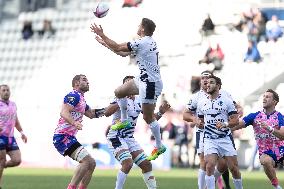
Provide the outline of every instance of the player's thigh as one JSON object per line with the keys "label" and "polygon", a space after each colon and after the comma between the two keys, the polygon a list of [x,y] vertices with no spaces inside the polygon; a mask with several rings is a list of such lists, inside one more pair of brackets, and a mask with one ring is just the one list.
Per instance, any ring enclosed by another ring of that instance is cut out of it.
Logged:
{"label": "player's thigh", "polygon": [[219,172],[223,173],[224,172],[228,169],[227,162],[224,158],[219,158],[217,164],[217,168],[219,171]]}
{"label": "player's thigh", "polygon": [[130,95],[137,95],[139,94],[139,90],[134,79],[132,79],[127,82],[126,82],[117,88],[116,88],[114,92],[115,92],[115,96],[118,98],[123,98]]}
{"label": "player's thigh", "polygon": [[266,154],[262,154],[259,159],[260,159],[260,161],[261,165],[265,166],[271,164],[269,165],[275,166],[275,162],[272,157]]}
{"label": "player's thigh", "polygon": [[21,162],[21,153],[19,149],[17,150],[7,151],[7,154],[10,156],[11,160],[11,161],[16,162]]}
{"label": "player's thigh", "polygon": [[0,150],[0,164],[5,164],[6,160],[6,150],[4,149],[5,150]]}
{"label": "player's thigh", "polygon": [[155,111],[156,104],[151,104],[143,103],[142,106],[143,117],[145,120],[145,116],[147,118],[151,118],[155,116],[154,113],[154,109]]}
{"label": "player's thigh", "polygon": [[238,165],[237,156],[225,156],[224,159],[226,160],[228,168],[231,170],[236,169],[234,168],[238,168]]}

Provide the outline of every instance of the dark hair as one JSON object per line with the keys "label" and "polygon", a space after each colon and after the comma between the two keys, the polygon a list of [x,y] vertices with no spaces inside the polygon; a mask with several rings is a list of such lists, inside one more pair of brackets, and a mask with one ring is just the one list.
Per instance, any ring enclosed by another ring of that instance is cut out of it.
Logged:
{"label": "dark hair", "polygon": [[273,94],[273,100],[277,101],[278,104],[279,100],[279,96],[278,93],[271,89],[267,89],[266,93],[267,92],[269,92]]}
{"label": "dark hair", "polygon": [[147,18],[143,18],[142,21],[142,23],[141,24],[144,29],[144,32],[146,36],[152,36],[155,30],[156,26],[156,24],[151,20]]}
{"label": "dark hair", "polygon": [[214,74],[210,71],[208,70],[204,70],[206,71],[201,72],[201,76],[204,74],[208,74],[210,76]]}
{"label": "dark hair", "polygon": [[209,76],[208,80],[209,79],[212,78],[216,81],[216,84],[220,85],[220,89],[221,89],[222,83],[221,79],[219,77],[213,75]]}
{"label": "dark hair", "polygon": [[124,84],[126,80],[129,79],[134,79],[136,77],[132,76],[125,76],[123,80],[123,82]]}
{"label": "dark hair", "polygon": [[75,87],[76,82],[79,81],[81,80],[79,79],[83,76],[86,76],[82,74],[78,74],[80,75],[75,75],[72,80],[72,87]]}

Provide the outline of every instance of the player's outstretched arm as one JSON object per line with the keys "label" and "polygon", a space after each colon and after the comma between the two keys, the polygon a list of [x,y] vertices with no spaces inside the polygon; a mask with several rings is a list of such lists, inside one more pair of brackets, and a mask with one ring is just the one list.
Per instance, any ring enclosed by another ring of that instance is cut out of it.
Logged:
{"label": "player's outstretched arm", "polygon": [[245,122],[241,119],[239,119],[239,124],[231,128],[231,131],[235,131],[240,129],[245,128]]}
{"label": "player's outstretched arm", "polygon": [[90,30],[96,34],[101,37],[101,38],[109,48],[115,52],[130,52],[130,50],[128,48],[127,43],[124,43],[120,44],[116,43],[116,42],[105,35],[101,26],[102,25],[97,26],[94,22],[94,24],[92,24],[90,28],[92,29]]}
{"label": "player's outstretched arm", "polygon": [[85,113],[84,115],[91,119],[96,118],[98,118],[104,116],[105,110],[105,108],[102,108],[98,109],[88,109]]}
{"label": "player's outstretched arm", "polygon": [[101,44],[116,54],[121,56],[124,57],[125,57],[131,54],[130,52],[123,52],[121,51],[117,52],[113,50],[105,43],[103,39],[98,36],[96,36],[96,40]]}
{"label": "player's outstretched arm", "polygon": [[105,109],[105,116],[108,117],[115,113],[119,108],[119,107],[118,103],[113,103],[111,104],[107,107]]}

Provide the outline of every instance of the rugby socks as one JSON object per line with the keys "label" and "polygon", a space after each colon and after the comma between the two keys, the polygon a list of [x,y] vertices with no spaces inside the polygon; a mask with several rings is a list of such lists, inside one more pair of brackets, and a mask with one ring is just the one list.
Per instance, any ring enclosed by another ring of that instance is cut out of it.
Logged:
{"label": "rugby socks", "polygon": [[69,184],[67,188],[68,189],[76,189],[76,185],[73,185]]}
{"label": "rugby socks", "polygon": [[162,144],[161,141],[161,137],[160,126],[157,120],[156,120],[149,124],[150,126],[151,131],[155,139],[156,143],[156,147],[159,148],[160,148]]}
{"label": "rugby socks", "polygon": [[125,97],[126,98],[122,98],[118,99],[118,104],[120,108],[121,114],[121,122],[122,122],[126,121],[128,117],[127,116],[127,98]]}
{"label": "rugby socks", "polygon": [[215,179],[214,175],[208,176],[209,175],[205,175],[205,179],[207,187],[207,189],[215,189]]}
{"label": "rugby socks", "polygon": [[278,181],[277,177],[271,180],[271,184],[275,187],[277,187],[279,185],[279,181]]}
{"label": "rugby socks", "polygon": [[119,169],[117,176],[116,185],[115,189],[123,189],[123,187],[127,177],[127,174],[126,174],[120,170]]}
{"label": "rugby socks", "polygon": [[[143,178],[146,185],[148,189],[155,189],[157,188],[156,181],[153,175],[152,171],[144,173],[143,174]],[[152,177],[154,178],[149,178]]]}
{"label": "rugby socks", "polygon": [[226,189],[231,189],[229,179],[229,170],[227,169],[222,175],[225,186]]}
{"label": "rugby socks", "polygon": [[243,189],[242,181],[241,177],[240,179],[234,179],[233,177],[233,182],[235,186],[235,189]]}
{"label": "rugby socks", "polygon": [[205,182],[205,178],[206,172],[204,170],[200,169],[199,168],[198,175],[198,189],[205,189],[206,183]]}

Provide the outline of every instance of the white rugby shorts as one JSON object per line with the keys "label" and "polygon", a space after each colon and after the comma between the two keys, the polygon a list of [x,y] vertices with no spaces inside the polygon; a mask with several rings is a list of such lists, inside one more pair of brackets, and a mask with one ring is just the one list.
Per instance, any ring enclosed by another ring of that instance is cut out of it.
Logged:
{"label": "white rugby shorts", "polygon": [[204,135],[204,131],[196,131],[196,146],[197,154],[200,154],[204,152],[204,138],[203,140]]}
{"label": "white rugby shorts", "polygon": [[142,149],[138,142],[133,138],[123,138],[118,137],[114,138],[109,138],[107,139],[108,143],[108,146],[110,150],[114,155],[116,158],[117,153],[122,150],[127,150],[131,153],[135,151],[142,150]]}
{"label": "white rugby shorts", "polygon": [[163,84],[161,80],[160,81],[152,82],[143,82],[138,78],[140,77],[135,77],[134,80],[136,85],[139,90],[139,96],[143,104],[144,103],[154,104],[156,103],[159,96],[161,95],[163,87]]}
{"label": "white rugby shorts", "polygon": [[220,157],[224,157],[224,156],[228,157],[232,156],[236,156],[237,154],[232,136],[227,136],[223,138],[212,139],[208,138],[204,138],[204,155],[215,154],[216,154]]}

